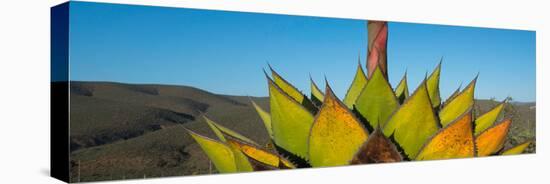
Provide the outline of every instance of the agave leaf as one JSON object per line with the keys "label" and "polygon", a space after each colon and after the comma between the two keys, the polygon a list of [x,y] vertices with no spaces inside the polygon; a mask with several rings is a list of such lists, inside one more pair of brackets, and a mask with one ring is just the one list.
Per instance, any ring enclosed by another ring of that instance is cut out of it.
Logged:
{"label": "agave leaf", "polygon": [[511,121],[510,119],[507,119],[502,122],[487,130],[482,132],[479,136],[476,137],[477,155],[480,156],[488,156],[493,154],[499,151],[503,147],[510,127]]}
{"label": "agave leaf", "polygon": [[355,76],[353,81],[344,98],[343,102],[349,109],[353,109],[354,104],[355,106],[356,101],[362,90],[366,85],[368,81],[366,76],[359,61],[358,64]]}
{"label": "agave leaf", "polygon": [[435,133],[439,129],[438,125],[437,118],[430,102],[430,98],[427,90],[426,81],[425,79],[416,90],[390,118],[383,128],[383,133],[388,137],[392,137],[403,150],[409,159],[415,158],[420,149],[429,137]]}
{"label": "agave leaf", "polygon": [[399,101],[400,105],[401,104],[405,101],[405,99],[409,97],[409,93],[407,81],[407,73],[406,71],[403,77],[397,86],[395,90],[395,92],[396,96]]}
{"label": "agave leaf", "polygon": [[534,141],[531,140],[529,140],[527,141],[509,149],[502,152],[502,155],[514,155],[523,153],[528,146]]}
{"label": "agave leaf", "polygon": [[[238,133],[218,124],[213,121],[204,115],[203,116],[203,117],[209,126],[214,132],[216,135],[222,142],[227,143],[227,137],[231,136],[248,142],[251,144],[256,144],[255,142]],[[246,172],[253,171],[253,169],[247,158],[237,149],[234,149],[236,148],[230,146],[230,148],[233,153],[237,170],[237,171],[242,172]]]}
{"label": "agave leaf", "polygon": [[235,162],[237,169],[238,172],[249,172],[254,171],[254,169],[252,163],[250,163],[249,159],[237,148],[231,145],[229,145],[229,146],[233,153],[235,160]]}
{"label": "agave leaf", "polygon": [[494,124],[494,123],[501,113],[505,104],[505,102],[503,102],[501,103],[492,109],[488,112],[482,115],[475,120],[475,134],[476,136]]}
{"label": "agave leaf", "polygon": [[368,122],[368,128],[372,131],[374,127],[377,127],[380,122],[386,122],[392,112],[396,109],[398,105],[398,101],[390,85],[380,70],[381,69],[376,68],[372,77],[362,91],[358,98],[356,102],[355,108]]}
{"label": "agave leaf", "polygon": [[313,167],[328,166],[336,166],[348,164],[363,143],[367,140],[368,136],[367,132],[361,123],[343,103],[339,101],[327,83],[326,88],[325,99],[321,108],[315,119],[310,133],[309,142],[309,155],[310,163]]}
{"label": "agave leaf", "polygon": [[253,101],[251,99],[251,102],[257,112],[262,120],[271,139],[273,139],[274,138],[272,128],[271,119],[271,115],[267,112],[264,110],[258,105]]}
{"label": "agave leaf", "polygon": [[474,139],[472,129],[472,112],[471,108],[464,113],[446,127],[442,129],[436,134],[425,144],[416,158],[416,160],[432,160],[441,159],[475,157],[474,144]]}
{"label": "agave leaf", "polygon": [[447,125],[458,117],[463,114],[469,109],[473,107],[474,101],[474,93],[475,85],[477,78],[477,76],[464,90],[444,106],[439,113],[440,120],[442,125],[445,126]]}
{"label": "agave leaf", "polygon": [[270,66],[269,65],[270,70],[271,70],[274,83],[285,93],[293,99],[295,100],[306,108],[312,112],[316,112],[316,108],[310,100],[295,87],[290,83],[288,82],[283,78]]}
{"label": "agave leaf", "polygon": [[442,105],[442,107],[444,107],[457,96],[458,96],[459,93],[460,95],[460,91],[462,84],[461,84],[445,101]]}
{"label": "agave leaf", "polygon": [[250,139],[238,133],[219,124],[215,122],[210,119],[205,115],[203,115],[203,117],[209,126],[213,131],[216,135],[222,142],[226,142],[227,141],[225,138],[223,133],[227,134],[247,142],[257,145],[257,143],[256,143]]}
{"label": "agave leaf", "polygon": [[269,89],[270,99],[271,121],[274,139],[274,143],[278,146],[302,158],[307,159],[308,143],[310,128],[313,123],[313,115],[301,105],[285,93],[267,76]]}
{"label": "agave leaf", "polygon": [[[267,165],[275,168],[279,168],[279,164],[284,164],[284,168],[296,168],[289,161],[281,157],[274,153],[272,153],[255,145],[245,142],[231,136],[228,136],[227,139],[229,145],[238,150],[242,152],[249,160],[252,159],[256,162],[262,163],[263,165]],[[257,167],[258,163],[250,162],[253,168]]]}
{"label": "agave leaf", "polygon": [[274,170],[278,170],[279,168],[262,162],[255,159],[246,155],[245,155],[247,158],[249,163],[250,163],[253,170],[256,171]]}
{"label": "agave leaf", "polygon": [[324,95],[323,93],[318,87],[310,76],[310,82],[311,94],[311,98],[315,106],[321,106],[322,102],[324,99]]}
{"label": "agave leaf", "polygon": [[438,109],[441,103],[440,92],[439,87],[441,68],[441,60],[440,63],[438,65],[430,75],[428,78],[427,85],[427,86],[431,101],[432,104],[435,109]]}
{"label": "agave leaf", "polygon": [[209,158],[220,173],[229,173],[237,171],[237,167],[233,153],[230,147],[220,142],[201,135],[195,133],[187,129],[188,132],[199,145]]}
{"label": "agave leaf", "polygon": [[393,143],[386,137],[378,127],[370,136],[369,134],[368,140],[364,143],[351,161],[351,164],[357,164],[376,163],[399,162],[403,159]]}

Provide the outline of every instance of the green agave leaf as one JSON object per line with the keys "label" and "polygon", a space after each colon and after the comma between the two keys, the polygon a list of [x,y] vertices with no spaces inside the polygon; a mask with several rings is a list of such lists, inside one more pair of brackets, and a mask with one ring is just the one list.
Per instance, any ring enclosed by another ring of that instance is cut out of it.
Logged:
{"label": "green agave leaf", "polygon": [[313,115],[301,105],[285,93],[266,75],[268,81],[270,100],[271,122],[275,144],[280,147],[300,157],[307,159],[308,143],[309,134],[311,126],[313,123]]}
{"label": "green agave leaf", "polygon": [[290,83],[288,82],[283,78],[274,70],[273,70],[271,66],[269,66],[270,70],[271,70],[274,83],[285,93],[292,98],[298,102],[311,112],[315,112],[316,108],[310,100],[296,88]]}
{"label": "green agave leaf", "polygon": [[187,130],[192,137],[199,145],[209,158],[220,173],[231,173],[237,171],[237,167],[233,153],[232,149],[223,143],[195,133],[189,130]]}
{"label": "green agave leaf", "polygon": [[250,139],[238,133],[219,124],[215,122],[210,119],[205,115],[203,115],[203,117],[209,126],[213,131],[216,135],[222,142],[226,142],[227,141],[225,138],[223,133],[227,134],[242,140],[256,145],[258,144],[256,143]]}
{"label": "green agave leaf", "polygon": [[[203,116],[203,117],[209,126],[214,132],[219,139],[225,143],[227,143],[227,137],[231,136],[250,143],[251,144],[257,144],[253,141],[240,134],[221,125],[216,123],[204,115]],[[246,172],[253,171],[253,169],[247,158],[237,149],[231,146],[230,147],[230,148],[233,153],[237,170],[237,171],[242,172]]]}
{"label": "green agave leaf", "polygon": [[386,137],[378,127],[371,135],[369,135],[368,139],[359,150],[355,155],[351,162],[351,164],[379,163],[396,162],[402,161],[402,156],[391,141],[391,140]]}
{"label": "green agave leaf", "polygon": [[406,71],[403,77],[397,86],[395,90],[395,92],[396,96],[399,101],[400,105],[401,104],[405,101],[405,99],[409,97],[409,93],[407,81],[407,73]]}
{"label": "green agave leaf", "polygon": [[314,121],[309,138],[309,154],[310,164],[314,167],[347,165],[363,143],[367,140],[368,136],[367,132],[361,123],[345,105],[337,99],[328,84],[326,86],[326,95],[322,106]]}
{"label": "green agave leaf", "polygon": [[502,155],[514,155],[523,153],[528,146],[533,142],[533,140],[529,140],[525,142],[509,149],[502,152]]}
{"label": "green agave leaf", "polygon": [[360,63],[359,61],[357,68],[355,76],[353,81],[344,98],[343,102],[349,109],[353,109],[353,107],[355,104],[358,97],[363,89],[366,85],[368,81]]}
{"label": "green agave leaf", "polygon": [[249,172],[254,171],[253,165],[250,162],[247,156],[242,153],[238,148],[231,145],[229,145],[229,146],[233,153],[234,154],[235,162],[237,169],[238,172]]}
{"label": "green agave leaf", "polygon": [[318,106],[321,106],[322,102],[324,99],[324,95],[323,93],[318,87],[310,76],[310,82],[311,94],[311,98],[314,104]]}
{"label": "green agave leaf", "polygon": [[501,103],[492,109],[488,112],[482,115],[475,120],[475,134],[476,136],[494,124],[494,123],[501,113],[504,107],[505,103],[506,102],[503,102]]}
{"label": "green agave leaf", "polygon": [[251,102],[257,112],[262,120],[271,139],[273,139],[274,138],[272,128],[271,119],[271,115],[267,112],[264,110],[253,101],[251,99]]}
{"label": "green agave leaf", "polygon": [[472,128],[472,107],[464,113],[446,127],[442,129],[431,138],[423,147],[418,155],[417,154],[416,160],[433,160],[442,159],[457,158],[474,157],[475,153],[474,138]]}
{"label": "green agave leaf", "polygon": [[493,154],[499,151],[503,147],[512,121],[509,119],[507,119],[497,125],[484,131],[478,136],[476,138],[477,156],[488,156]]}
{"label": "green agave leaf", "polygon": [[442,125],[445,126],[449,124],[450,122],[454,120],[473,106],[474,102],[474,94],[475,84],[477,79],[477,75],[476,78],[459,94],[444,106],[439,113],[440,120]]}
{"label": "green agave leaf", "polygon": [[381,122],[383,123],[387,121],[392,112],[396,109],[398,105],[398,101],[390,85],[380,70],[376,68],[371,79],[369,81],[359,96],[356,102],[355,108],[368,122],[369,130],[373,130]]}
{"label": "green agave leaf", "polygon": [[409,159],[415,158],[421,147],[428,139],[431,136],[439,129],[437,119],[431,103],[426,84],[426,80],[424,80],[411,96],[404,103],[390,118],[389,120],[383,128],[383,133],[388,137],[392,137],[402,148]]}
{"label": "green agave leaf", "polygon": [[441,62],[442,64],[441,60],[440,63],[438,65],[430,75],[428,78],[427,85],[427,86],[431,101],[432,104],[435,109],[438,109],[441,103],[440,93],[439,86],[440,77],[441,69]]}

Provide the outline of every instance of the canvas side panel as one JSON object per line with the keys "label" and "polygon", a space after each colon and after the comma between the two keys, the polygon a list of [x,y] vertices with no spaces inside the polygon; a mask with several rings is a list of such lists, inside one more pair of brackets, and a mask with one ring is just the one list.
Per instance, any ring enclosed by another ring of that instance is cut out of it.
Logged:
{"label": "canvas side panel", "polygon": [[50,157],[51,176],[58,179],[70,183],[69,140],[69,65],[69,1],[51,8],[51,26],[50,30],[51,46],[51,73],[50,116],[50,134],[51,144]]}

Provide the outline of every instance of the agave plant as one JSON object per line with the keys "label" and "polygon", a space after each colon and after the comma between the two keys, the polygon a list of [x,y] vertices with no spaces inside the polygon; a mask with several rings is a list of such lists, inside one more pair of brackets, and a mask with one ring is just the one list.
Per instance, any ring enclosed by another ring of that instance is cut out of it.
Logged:
{"label": "agave plant", "polygon": [[457,158],[478,157],[501,154],[506,155],[522,153],[532,140],[503,151],[504,144],[512,122],[507,118],[495,124],[507,102],[503,102],[484,114],[474,117],[472,110],[474,105],[474,92],[477,76],[462,90],[458,89],[443,103],[440,97],[439,86],[441,70],[441,61],[429,76],[424,79],[412,94],[409,94],[406,73],[395,89],[388,83],[386,49],[388,27],[386,22],[370,21],[368,25],[368,39],[367,75],[363,70],[359,61],[354,79],[343,100],[337,98],[327,80],[324,92],[311,80],[311,97],[306,96],[270,67],[271,75],[265,74],[268,82],[270,112],[265,111],[253,101],[251,102],[264,124],[271,139],[272,148],[261,145],[246,137],[215,122],[204,116],[205,120],[219,140],[217,140],[188,131],[214,164],[218,171],[222,173],[312,167],[337,166],[355,164],[394,162],[413,160],[427,160]]}

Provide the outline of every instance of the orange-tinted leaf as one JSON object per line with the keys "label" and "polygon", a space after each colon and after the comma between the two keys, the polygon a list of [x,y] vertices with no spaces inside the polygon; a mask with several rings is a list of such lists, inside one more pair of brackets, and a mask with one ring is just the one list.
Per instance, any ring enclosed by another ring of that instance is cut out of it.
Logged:
{"label": "orange-tinted leaf", "polygon": [[326,86],[325,99],[321,108],[315,119],[310,133],[309,142],[309,157],[310,163],[313,167],[328,166],[336,166],[348,164],[361,145],[367,140],[368,134],[366,130],[361,123],[343,103],[339,101],[327,84]]}
{"label": "orange-tinted leaf", "polygon": [[[240,140],[235,138],[231,136],[226,136],[228,144],[239,150],[246,156],[253,159],[255,161],[271,167],[278,168],[280,163],[284,163],[285,167],[291,168],[295,167],[287,160],[281,157],[276,154],[256,146]],[[255,167],[254,164],[259,164],[250,162],[253,168]]]}
{"label": "orange-tinted leaf", "polygon": [[510,119],[507,119],[495,126],[486,130],[476,137],[477,155],[480,156],[488,156],[493,154],[500,150],[503,146],[510,127],[511,121]]}
{"label": "orange-tinted leaf", "polygon": [[416,160],[429,160],[442,159],[457,158],[474,157],[475,153],[474,148],[474,139],[472,129],[472,113],[471,108],[457,118],[446,127],[442,129],[426,143],[416,158]]}
{"label": "orange-tinted leaf", "polygon": [[386,137],[384,135],[380,129],[378,128],[369,136],[367,141],[366,141],[355,155],[350,164],[356,164],[377,163],[398,162],[402,160],[402,156],[398,151],[393,143]]}
{"label": "orange-tinted leaf", "polygon": [[274,170],[278,170],[280,168],[270,165],[266,164],[253,158],[248,156],[249,155],[244,155],[247,157],[248,161],[251,165],[253,170],[256,171]]}

